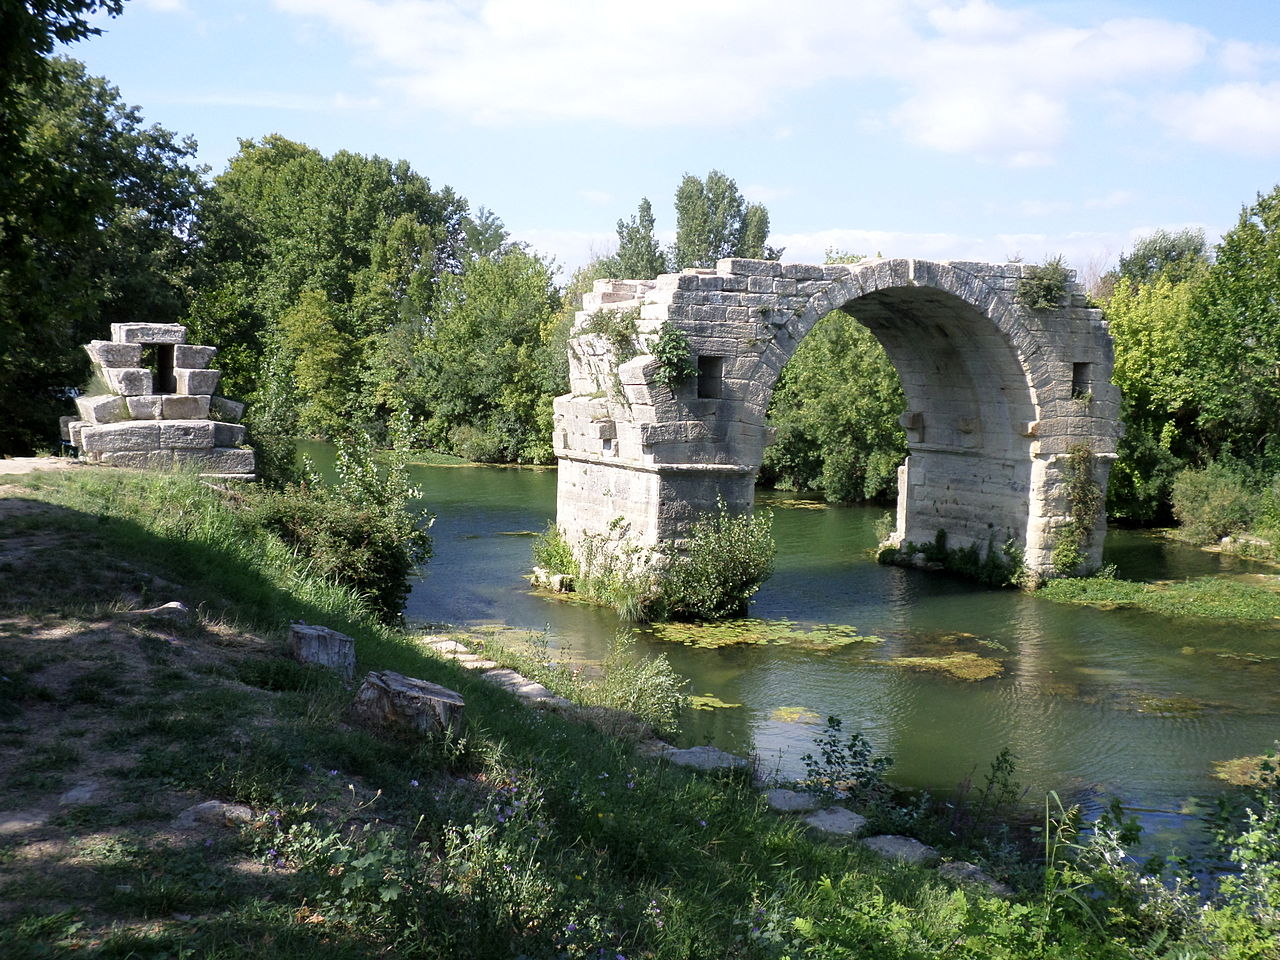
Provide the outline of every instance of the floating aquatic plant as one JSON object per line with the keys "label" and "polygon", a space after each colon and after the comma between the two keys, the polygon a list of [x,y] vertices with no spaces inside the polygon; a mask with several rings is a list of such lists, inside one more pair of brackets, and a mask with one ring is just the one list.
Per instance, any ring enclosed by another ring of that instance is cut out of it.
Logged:
{"label": "floating aquatic plant", "polygon": [[743,619],[709,622],[675,622],[652,625],[651,632],[658,638],[699,648],[715,648],[745,645],[787,644],[823,648],[838,647],[852,644],[884,642],[882,637],[859,634],[854,626],[839,624],[823,624],[801,625],[789,620]]}
{"label": "floating aquatic plant", "polygon": [[890,664],[916,670],[941,672],[958,679],[971,682],[979,681],[1002,675],[1004,668],[1000,661],[970,652],[958,652],[936,657],[900,657],[884,661]]}

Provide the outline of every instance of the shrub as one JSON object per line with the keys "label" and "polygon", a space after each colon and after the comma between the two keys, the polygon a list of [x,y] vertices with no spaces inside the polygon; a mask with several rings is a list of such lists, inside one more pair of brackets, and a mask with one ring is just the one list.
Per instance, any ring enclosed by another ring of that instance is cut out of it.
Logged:
{"label": "shrub", "polygon": [[730,513],[724,501],[720,499],[717,513],[693,523],[687,554],[672,559],[662,577],[660,606],[666,617],[674,619],[719,619],[740,614],[759,587],[772,573],[776,544],[771,535],[772,514],[767,511],[753,515]]}
{"label": "shrub", "polygon": [[1040,310],[1053,309],[1061,306],[1068,290],[1070,272],[1063,263],[1063,257],[1060,255],[1039,266],[1028,266],[1019,280],[1015,294],[1015,301],[1020,305],[1032,310]]}
{"label": "shrub", "polygon": [[688,380],[697,373],[697,368],[688,339],[683,331],[668,321],[662,324],[658,338],[650,348],[652,354],[658,362],[658,367],[653,376],[654,382],[674,391],[676,387]]}
{"label": "shrub", "polygon": [[1173,487],[1173,513],[1180,523],[1182,535],[1193,542],[1204,543],[1217,540],[1247,526],[1254,510],[1257,498],[1248,488],[1247,482],[1224,464],[1210,463],[1205,468],[1184,470],[1175,479]]}
{"label": "shrub", "polygon": [[337,441],[336,467],[337,483],[326,485],[309,463],[307,480],[286,485],[281,491],[265,491],[255,509],[260,523],[283,538],[300,555],[313,562],[313,570],[324,577],[349,586],[368,599],[383,622],[392,623],[400,620],[414,569],[432,555],[428,530],[433,518],[423,510],[410,506],[421,494],[407,479],[407,458],[412,445],[408,420],[394,421],[395,447],[385,468],[378,467],[372,442],[365,434]]}

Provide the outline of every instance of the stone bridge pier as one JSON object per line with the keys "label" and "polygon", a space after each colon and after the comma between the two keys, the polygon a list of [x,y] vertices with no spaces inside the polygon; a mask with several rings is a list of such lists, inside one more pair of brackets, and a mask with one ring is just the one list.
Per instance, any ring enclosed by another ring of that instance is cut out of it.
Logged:
{"label": "stone bridge pier", "polygon": [[[1088,448],[1094,481],[1104,491],[1119,435],[1119,391],[1111,384],[1112,350],[1105,322],[1073,281],[1056,309],[1028,310],[1014,301],[1027,265],[885,259],[821,266],[726,258],[714,268],[660,276],[654,281],[597,281],[577,318],[569,344],[571,392],[555,400],[555,451],[559,461],[557,524],[575,547],[590,536],[650,547],[680,543],[694,519],[714,508],[719,496],[734,510],[749,510],[764,449],[773,437],[766,415],[774,384],[796,347],[817,321],[833,310],[845,310],[877,337],[900,375],[908,407],[901,418],[910,453],[900,470],[896,529],[889,542],[932,543],[941,529],[950,548],[1002,549],[1009,542],[1022,549],[1026,565],[1039,576],[1053,576],[1052,551],[1073,516],[1065,481],[1069,451]],[[665,322],[683,330],[696,358],[698,374],[672,390],[654,380],[660,364],[650,352]],[[1085,569],[1098,567],[1105,527],[1100,514],[1085,544]],[[591,318],[602,312],[619,319],[613,326]],[[633,337],[624,336],[630,318],[636,324]]]}

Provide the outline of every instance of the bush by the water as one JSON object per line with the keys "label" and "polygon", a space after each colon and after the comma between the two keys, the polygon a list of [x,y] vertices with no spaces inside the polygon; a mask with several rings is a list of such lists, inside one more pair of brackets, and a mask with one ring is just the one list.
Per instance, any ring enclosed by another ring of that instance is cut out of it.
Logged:
{"label": "bush by the water", "polygon": [[669,557],[627,543],[624,538],[585,537],[579,545],[577,556],[554,525],[533,543],[533,563],[552,572],[573,576],[576,592],[586,598],[614,608],[626,621],[647,621],[673,619],[713,620],[740,615],[761,584],[772,574],[776,545],[772,536],[772,515],[769,511],[753,514],[733,514],[722,500],[716,512],[692,524],[685,554]]}
{"label": "bush by the water", "polygon": [[1211,463],[1202,469],[1189,469],[1180,473],[1174,481],[1172,494],[1173,512],[1180,523],[1182,535],[1193,542],[1206,543],[1217,540],[1248,527],[1260,503],[1260,498],[1250,489],[1247,481],[1224,464]]}

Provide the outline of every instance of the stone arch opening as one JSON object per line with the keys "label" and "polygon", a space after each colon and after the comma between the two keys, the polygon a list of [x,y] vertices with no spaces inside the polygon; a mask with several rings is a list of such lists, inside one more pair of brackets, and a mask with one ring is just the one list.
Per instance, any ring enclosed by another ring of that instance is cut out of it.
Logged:
{"label": "stone arch opening", "polygon": [[[1119,433],[1117,391],[1108,383],[1112,357],[1105,325],[1078,288],[1069,288],[1059,309],[1033,312],[1016,305],[1014,294],[1025,267],[896,259],[830,267],[727,259],[714,270],[693,270],[648,281],[600,281],[584,303],[581,321],[599,309],[637,309],[643,350],[667,323],[684,331],[697,358],[714,358],[718,395],[709,396],[702,377],[671,390],[662,386],[656,358],[646,353],[621,363],[604,337],[581,332],[570,341],[571,393],[556,400],[559,479],[558,524],[572,543],[587,535],[624,537],[648,546],[679,541],[691,521],[723,499],[738,510],[751,508],[755,477],[771,433],[765,414],[780,371],[818,320],[835,309],[850,312],[884,347],[901,378],[908,405],[902,420],[910,453],[900,472],[896,540],[926,543],[943,530],[949,546],[996,550],[1011,541],[1037,575],[1051,575],[1055,536],[1074,519],[1061,482],[1070,450],[1084,444],[1094,456],[1095,481],[1103,487]],[[1086,547],[1090,566],[1100,558],[1102,518],[1098,516]],[[1085,397],[1079,390],[1082,369],[1095,389]]]}

